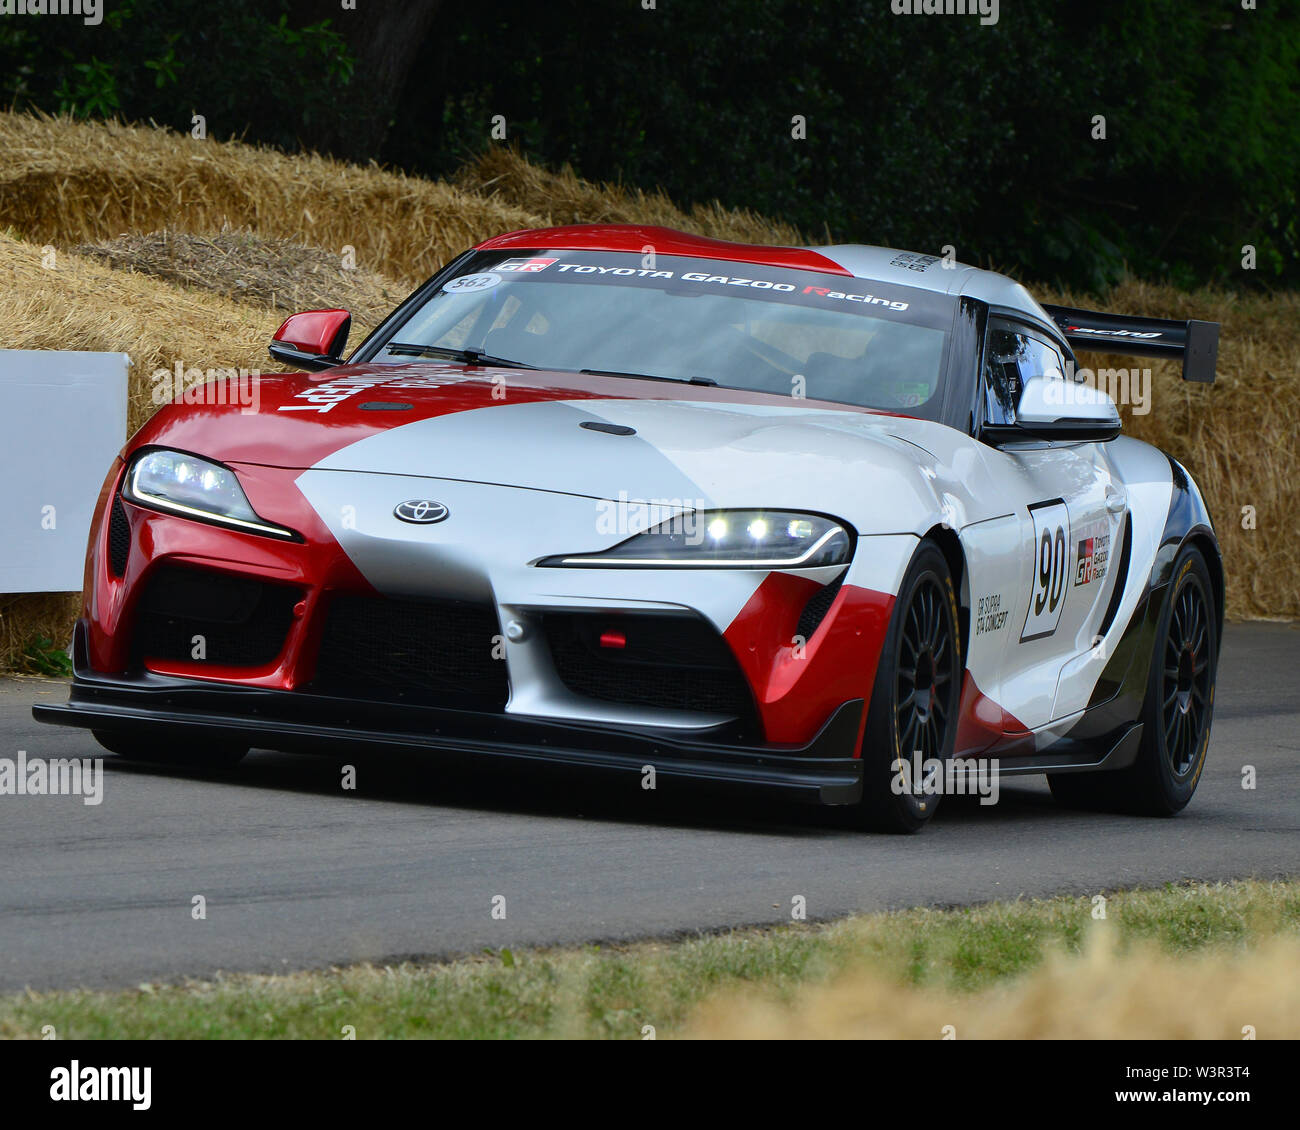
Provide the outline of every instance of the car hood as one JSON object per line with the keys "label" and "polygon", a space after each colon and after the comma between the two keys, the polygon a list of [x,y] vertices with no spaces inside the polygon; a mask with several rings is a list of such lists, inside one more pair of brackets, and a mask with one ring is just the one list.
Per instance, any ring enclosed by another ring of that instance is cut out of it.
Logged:
{"label": "car hood", "polygon": [[902,503],[908,493],[933,494],[917,468],[935,463],[935,439],[948,446],[957,433],[938,424],[836,404],[682,383],[446,364],[348,366],[312,376],[288,375],[261,378],[255,412],[236,406],[199,403],[165,408],[131,443],[166,445],[235,464],[457,480],[616,500],[648,500],[687,507],[744,506],[840,511],[839,498],[849,492]]}

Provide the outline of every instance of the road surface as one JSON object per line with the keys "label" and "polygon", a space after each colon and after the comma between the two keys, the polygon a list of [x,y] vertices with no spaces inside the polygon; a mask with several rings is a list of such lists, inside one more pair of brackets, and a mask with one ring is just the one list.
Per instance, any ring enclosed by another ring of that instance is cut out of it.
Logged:
{"label": "road surface", "polygon": [[[626,939],[789,920],[792,897],[804,895],[810,919],[876,909],[1099,891],[1185,879],[1300,875],[1300,629],[1268,624],[1228,626],[1208,765],[1193,804],[1174,820],[1075,813],[1055,807],[1042,777],[1005,782],[997,806],[947,802],[920,836],[894,837],[859,833],[838,813],[746,800],[642,792],[638,785],[503,774],[501,770],[448,771],[408,756],[358,760],[356,791],[341,788],[340,760],[254,752],[237,769],[215,773],[169,772],[106,756],[103,803],[89,807],[76,797],[0,796],[0,989],[132,985],[228,970],[277,971],[370,959],[449,956],[495,947]],[[102,754],[88,732],[37,724],[29,715],[32,702],[66,695],[58,680],[0,680],[0,757],[90,757]],[[1243,766],[1254,766],[1256,788],[1242,788]],[[206,900],[206,919],[191,916],[196,894]],[[494,897],[504,896],[505,918],[493,917]]]}

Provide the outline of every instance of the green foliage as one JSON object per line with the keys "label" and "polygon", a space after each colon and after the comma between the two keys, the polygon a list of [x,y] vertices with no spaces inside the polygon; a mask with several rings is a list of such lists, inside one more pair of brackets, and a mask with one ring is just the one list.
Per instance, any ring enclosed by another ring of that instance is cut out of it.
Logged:
{"label": "green foliage", "polygon": [[[960,257],[1053,283],[1099,289],[1130,271],[1146,278],[1233,285],[1300,281],[1294,186],[1300,182],[1300,9],[1273,4],[1249,12],[1228,0],[1002,4],[997,25],[981,26],[977,17],[894,16],[890,4],[821,0],[661,0],[652,12],[635,3],[552,0],[541,20],[532,4],[509,0],[464,11],[455,41],[447,38],[436,70],[444,79],[407,94],[384,155],[397,163],[441,172],[488,143],[488,117],[502,113],[526,155],[552,165],[569,162],[584,176],[663,188],[680,203],[716,199],[793,221],[811,237],[886,244],[936,252],[951,243]],[[1256,245],[1260,270],[1241,272],[1241,247]],[[807,141],[791,139],[791,118],[806,117]],[[1107,140],[1091,139],[1093,116],[1106,116]]]}
{"label": "green foliage", "polygon": [[293,149],[319,123],[332,120],[338,107],[338,89],[351,79],[351,58],[339,33],[325,19],[302,27],[290,26],[287,2],[210,4],[207,0],[111,0],[103,6],[103,23],[89,26],[75,16],[9,16],[0,21],[0,104],[92,118],[109,117],[151,121],[189,132],[194,114],[202,114],[213,137],[244,136]]}
{"label": "green foliage", "polygon": [[71,676],[73,672],[72,662],[65,649],[60,647],[47,637],[39,636],[28,643],[22,653],[20,666],[25,673],[36,674],[53,677]]}
{"label": "green foliage", "polygon": [[[663,188],[681,204],[719,200],[794,222],[814,240],[869,242],[937,252],[952,244],[958,257],[1059,285],[1100,291],[1126,273],[1182,285],[1296,285],[1300,280],[1296,187],[1300,174],[1300,5],[1266,4],[1247,10],[1234,0],[1002,2],[997,24],[983,27],[978,16],[895,15],[888,0],[661,0],[649,11],[635,0],[505,0],[483,5],[443,4],[383,132],[354,125],[377,84],[354,68],[343,33],[358,34],[354,14],[302,0],[211,4],[204,0],[112,0],[99,27],[66,16],[0,20],[0,103],[156,122],[189,131],[192,113],[204,114],[210,134],[376,157],[414,172],[440,177],[489,144],[492,116],[505,115],[509,142],[551,167],[567,162],[586,178]],[[1242,247],[1256,248],[1258,270],[1242,271]],[[807,120],[806,141],[790,136],[796,114]],[[1106,120],[1106,140],[1091,137],[1097,115]]]}

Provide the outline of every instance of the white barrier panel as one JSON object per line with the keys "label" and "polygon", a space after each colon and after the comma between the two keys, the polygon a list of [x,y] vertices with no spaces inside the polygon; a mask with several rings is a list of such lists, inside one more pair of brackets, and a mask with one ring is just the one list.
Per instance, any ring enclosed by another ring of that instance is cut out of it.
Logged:
{"label": "white barrier panel", "polygon": [[81,591],[86,547],[94,507],[103,480],[125,440],[128,357],[125,353],[0,350],[0,593]]}

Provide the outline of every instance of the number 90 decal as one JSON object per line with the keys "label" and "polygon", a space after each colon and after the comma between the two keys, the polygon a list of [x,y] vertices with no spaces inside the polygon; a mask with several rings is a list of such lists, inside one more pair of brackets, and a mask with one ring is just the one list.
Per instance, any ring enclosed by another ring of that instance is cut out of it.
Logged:
{"label": "number 90 decal", "polygon": [[1025,642],[1053,635],[1059,624],[1068,589],[1066,578],[1069,561],[1069,516],[1065,501],[1058,499],[1029,506],[1029,512],[1034,524],[1034,564],[1031,594],[1025,623],[1020,640]]}

